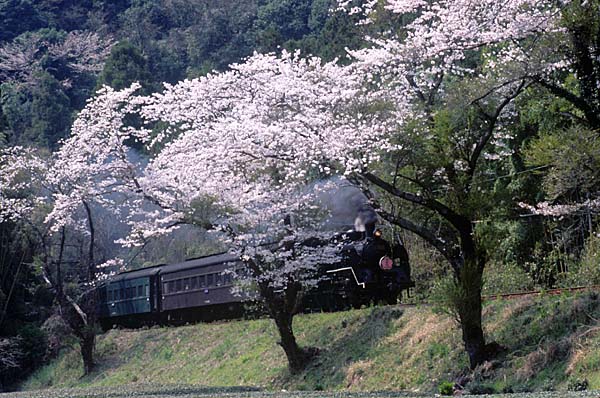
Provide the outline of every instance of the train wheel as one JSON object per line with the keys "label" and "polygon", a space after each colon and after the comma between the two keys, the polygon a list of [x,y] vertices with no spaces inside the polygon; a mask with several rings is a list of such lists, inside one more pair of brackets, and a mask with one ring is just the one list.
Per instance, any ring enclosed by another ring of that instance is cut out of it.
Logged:
{"label": "train wheel", "polygon": [[360,295],[355,292],[353,292],[348,296],[348,300],[349,302],[351,307],[355,309],[359,309],[361,308],[363,304],[363,300]]}
{"label": "train wheel", "polygon": [[393,305],[398,303],[398,293],[394,292],[390,292],[392,293],[387,294],[384,300],[385,300],[386,303],[390,305]]}

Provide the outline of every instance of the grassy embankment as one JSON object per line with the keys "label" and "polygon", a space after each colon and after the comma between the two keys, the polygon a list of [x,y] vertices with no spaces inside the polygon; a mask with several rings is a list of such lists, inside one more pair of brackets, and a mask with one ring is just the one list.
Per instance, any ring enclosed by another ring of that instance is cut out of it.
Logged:
{"label": "grassy embankment", "polygon": [[[40,370],[23,385],[23,389],[63,387],[115,386],[132,383],[147,384],[183,383],[207,386],[256,386],[270,390],[348,390],[352,391],[401,390],[436,392],[440,383],[469,373],[457,326],[449,316],[434,313],[430,307],[402,309],[395,307],[376,307],[346,312],[304,315],[296,317],[295,328],[300,344],[317,346],[322,350],[319,357],[303,374],[292,376],[287,372],[283,352],[277,344],[276,330],[270,320],[235,321],[143,330],[113,330],[99,337],[97,351],[100,367],[93,375],[81,379],[82,367],[77,350],[65,350],[54,362]],[[587,384],[589,389],[600,389],[600,336],[598,322],[600,318],[600,303],[596,294],[585,293],[574,296],[545,297],[493,302],[485,307],[486,332],[489,337],[507,348],[506,354],[472,374],[473,380],[467,387],[475,391],[535,391],[551,389],[568,390]]]}

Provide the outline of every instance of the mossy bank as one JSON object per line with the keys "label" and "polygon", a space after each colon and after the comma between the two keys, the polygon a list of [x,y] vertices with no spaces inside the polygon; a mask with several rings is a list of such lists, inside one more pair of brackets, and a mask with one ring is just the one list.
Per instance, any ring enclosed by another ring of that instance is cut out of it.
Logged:
{"label": "mossy bank", "polygon": [[467,358],[463,351],[458,327],[450,315],[437,313],[430,305],[405,308],[393,306],[368,308],[344,312],[301,315],[295,319],[295,328],[300,344],[319,347],[321,353],[305,372],[293,376],[287,371],[285,357],[277,343],[276,329],[269,319],[245,320],[139,330],[113,330],[99,336],[97,348],[98,368],[92,375],[82,378],[82,365],[76,349],[66,349],[49,365],[41,369],[23,385],[22,389],[65,387],[111,386],[133,383],[148,384],[180,383],[222,387],[239,386],[294,390],[349,390],[353,391],[404,390],[419,392],[437,392],[444,381],[461,381],[472,392],[508,392],[552,390],[600,389],[600,324],[600,304],[596,293],[529,298],[506,301],[495,301],[485,305],[484,316],[487,336],[505,348],[497,360],[487,363],[474,372],[469,372]]}

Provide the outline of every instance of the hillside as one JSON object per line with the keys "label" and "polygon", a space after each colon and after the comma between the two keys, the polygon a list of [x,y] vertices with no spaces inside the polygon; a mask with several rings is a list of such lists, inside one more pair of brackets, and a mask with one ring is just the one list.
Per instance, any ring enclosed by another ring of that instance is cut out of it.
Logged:
{"label": "hillside", "polygon": [[[303,315],[296,318],[295,328],[301,344],[313,344],[321,349],[320,357],[302,374],[293,377],[287,372],[285,358],[276,343],[276,330],[269,319],[246,320],[142,330],[112,330],[99,337],[97,350],[101,368],[89,377],[81,378],[82,368],[77,350],[66,350],[50,365],[40,370],[21,387],[26,390],[41,388],[119,386],[126,384],[194,384],[209,387],[259,387],[271,390],[347,390],[351,391],[404,390],[427,393],[436,392],[443,381],[454,380],[467,374],[468,361],[463,351],[458,328],[449,315],[437,314],[429,307],[402,308],[389,306],[369,308],[345,312]],[[486,332],[507,350],[499,360],[486,364],[475,372],[467,388],[474,392],[514,392],[556,389],[600,388],[600,355],[598,350],[597,321],[600,316],[598,297],[594,292],[571,296],[543,297],[493,302],[485,307]]]}

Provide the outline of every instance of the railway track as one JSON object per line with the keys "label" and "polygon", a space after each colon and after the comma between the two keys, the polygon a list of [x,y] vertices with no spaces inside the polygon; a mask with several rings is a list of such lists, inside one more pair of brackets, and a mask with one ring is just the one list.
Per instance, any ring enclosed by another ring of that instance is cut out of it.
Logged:
{"label": "railway track", "polygon": [[[485,302],[499,300],[507,300],[530,296],[551,295],[559,295],[568,292],[572,292],[593,291],[600,292],[600,285],[594,285],[590,286],[585,286],[562,288],[543,290],[536,290],[520,292],[502,293],[503,294],[486,295],[482,296],[482,301]],[[401,308],[410,308],[420,306],[432,306],[434,303],[426,301],[419,301],[421,302],[407,303],[401,303],[397,305]]]}
{"label": "railway track", "polygon": [[600,291],[600,285],[593,285],[591,286],[585,286],[575,287],[561,288],[546,290],[539,290],[520,292],[499,294],[493,295],[488,295],[482,296],[483,301],[491,301],[501,299],[510,299],[514,298],[530,296],[549,295],[559,295],[566,292],[594,291]]}

